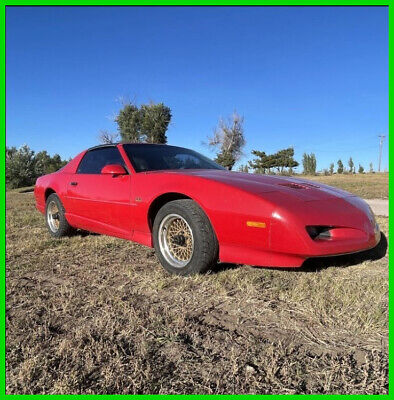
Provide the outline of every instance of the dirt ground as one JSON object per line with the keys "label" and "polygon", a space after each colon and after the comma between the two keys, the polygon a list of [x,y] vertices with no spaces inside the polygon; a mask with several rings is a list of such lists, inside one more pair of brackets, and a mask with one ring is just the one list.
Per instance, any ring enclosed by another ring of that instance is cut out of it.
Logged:
{"label": "dirt ground", "polygon": [[[7,197],[6,256],[7,302],[6,377],[7,393],[262,393],[327,393],[380,394],[388,392],[388,255],[384,244],[376,251],[329,259],[309,260],[301,270],[283,270],[234,265],[219,265],[210,274],[185,278],[168,275],[160,266],[152,249],[115,238],[79,232],[71,237],[54,241],[46,231],[43,216],[35,211],[32,193],[8,192]],[[378,217],[383,232],[388,236],[388,218]]]}

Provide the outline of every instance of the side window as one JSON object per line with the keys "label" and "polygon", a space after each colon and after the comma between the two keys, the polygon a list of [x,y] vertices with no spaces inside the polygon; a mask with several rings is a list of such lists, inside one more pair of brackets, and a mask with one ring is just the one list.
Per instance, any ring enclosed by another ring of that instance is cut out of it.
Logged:
{"label": "side window", "polygon": [[79,165],[77,171],[78,174],[100,174],[103,167],[110,164],[119,164],[126,168],[122,157],[119,151],[116,147],[105,147],[103,148],[99,148],[88,151],[84,156]]}

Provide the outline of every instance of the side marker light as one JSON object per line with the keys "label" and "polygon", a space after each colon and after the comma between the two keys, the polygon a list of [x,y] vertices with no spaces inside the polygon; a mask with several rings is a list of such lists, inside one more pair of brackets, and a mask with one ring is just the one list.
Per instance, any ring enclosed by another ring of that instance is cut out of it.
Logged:
{"label": "side marker light", "polygon": [[247,221],[246,224],[247,226],[251,227],[262,228],[266,228],[266,223],[264,222],[251,221]]}

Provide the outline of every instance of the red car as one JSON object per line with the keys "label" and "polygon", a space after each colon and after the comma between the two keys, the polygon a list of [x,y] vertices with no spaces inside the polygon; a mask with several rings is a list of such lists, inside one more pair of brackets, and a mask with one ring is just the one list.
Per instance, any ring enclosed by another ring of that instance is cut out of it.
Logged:
{"label": "red car", "polygon": [[38,178],[35,189],[36,208],[45,215],[50,235],[60,237],[77,228],[130,240],[155,248],[157,255],[165,269],[173,273],[187,275],[205,271],[218,261],[262,266],[299,267],[307,258],[357,252],[375,247],[380,239],[380,232],[372,211],[363,200],[342,190],[300,179],[234,172],[230,172],[196,152],[175,146],[147,144],[114,144],[95,147],[81,153],[59,171]]}

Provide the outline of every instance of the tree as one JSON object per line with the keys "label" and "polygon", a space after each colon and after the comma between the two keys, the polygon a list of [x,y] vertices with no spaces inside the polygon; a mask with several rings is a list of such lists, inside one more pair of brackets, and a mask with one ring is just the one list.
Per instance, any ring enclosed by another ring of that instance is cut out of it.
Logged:
{"label": "tree", "polygon": [[315,175],[316,173],[316,158],[314,153],[309,154],[305,153],[303,155],[303,162],[302,160],[303,166],[303,173],[306,175]]}
{"label": "tree", "polygon": [[288,167],[288,172],[289,174],[292,170],[300,164],[294,159],[294,150],[291,146],[289,148],[281,150],[274,154],[268,155],[265,152],[254,150],[251,153],[257,157],[249,162],[249,166],[253,169],[255,173],[260,173],[265,174],[266,172],[271,173],[271,168],[276,168],[278,173],[284,173],[284,169]]}
{"label": "tree", "polygon": [[364,172],[364,168],[360,163],[359,165],[358,172],[359,174],[363,174]]}
{"label": "tree", "polygon": [[219,150],[216,156],[215,161],[219,164],[230,170],[232,169],[234,165],[242,156],[242,150],[246,143],[244,136],[243,121],[243,117],[236,112],[234,112],[232,116],[226,121],[220,120],[217,128],[216,128],[212,137],[208,138],[208,145]]}
{"label": "tree", "polygon": [[317,167],[316,157],[314,153],[311,153],[310,157],[311,161],[310,160],[311,166],[311,171],[312,175],[315,175],[316,173],[316,165]]}
{"label": "tree", "polygon": [[52,158],[49,167],[45,172],[46,173],[50,173],[58,171],[61,168],[65,166],[68,162],[69,161],[62,160],[59,154],[56,153]]}
{"label": "tree", "polygon": [[289,170],[298,166],[300,164],[295,160],[294,159],[294,148],[290,147],[289,148],[283,149],[272,155],[273,163],[273,167],[277,168],[278,172],[282,173],[284,172],[284,168],[288,168]]}
{"label": "tree", "polygon": [[142,105],[140,109],[141,119],[141,135],[142,139],[148,143],[158,143],[163,144],[167,143],[167,139],[166,132],[172,116],[170,108],[161,103],[157,104],[151,103],[148,105]]}
{"label": "tree", "polygon": [[115,120],[118,125],[118,130],[121,137],[122,141],[127,142],[131,142],[135,143],[137,142],[141,142],[141,115],[138,107],[133,104],[126,104],[119,112],[119,113]]}
{"label": "tree", "polygon": [[240,172],[249,173],[249,169],[247,165],[241,165],[238,167],[238,171]]}
{"label": "tree", "polygon": [[[163,144],[167,143],[166,132],[172,117],[170,108],[161,103],[156,104],[152,102],[151,103],[141,105],[140,108],[133,104],[127,103],[119,112],[115,120],[118,125],[118,131],[123,142],[131,142],[136,143],[140,142],[155,143],[159,143]],[[107,134],[107,133],[99,137],[103,140],[112,140],[112,134]]]}
{"label": "tree", "polygon": [[26,145],[25,145],[18,149],[14,147],[6,150],[6,185],[11,188],[14,188],[33,185],[36,180],[34,151],[30,150],[30,148]]}
{"label": "tree", "polygon": [[52,157],[45,151],[43,151],[36,153],[30,149],[27,145],[25,145],[18,149],[14,147],[10,148],[6,147],[6,186],[9,188],[14,188],[33,185],[38,177],[42,175],[54,172],[63,167],[67,162],[61,159],[60,155],[56,154]]}
{"label": "tree", "polygon": [[351,174],[355,172],[355,168],[354,163],[352,159],[352,157],[350,157],[348,161],[349,171]]}
{"label": "tree", "polygon": [[333,175],[334,171],[334,163],[330,163],[329,170],[330,175]]}
{"label": "tree", "polygon": [[110,144],[115,143],[117,142],[119,138],[119,134],[117,133],[111,133],[105,130],[101,130],[99,134],[99,139],[100,143],[105,144]]}
{"label": "tree", "polygon": [[269,171],[268,162],[268,158],[265,152],[262,151],[252,150],[252,154],[256,156],[256,158],[251,161],[249,161],[249,165],[254,171],[254,173],[258,173],[265,174],[268,169]]}
{"label": "tree", "polygon": [[55,154],[52,158],[46,151],[42,151],[35,154],[35,173],[36,177],[47,174],[52,173],[58,170],[67,164],[67,161],[62,160],[59,154]]}
{"label": "tree", "polygon": [[[40,151],[42,152],[38,152],[35,156],[35,164],[34,166],[35,170],[35,174],[36,176],[40,176],[46,174],[49,169],[51,165],[51,158],[47,152],[48,151]],[[50,171],[53,172],[55,171]]]}
{"label": "tree", "polygon": [[373,164],[372,161],[369,165],[369,172],[372,173],[374,172],[373,168]]}
{"label": "tree", "polygon": [[342,174],[344,171],[344,167],[342,161],[339,159],[337,162],[337,172],[338,174]]}
{"label": "tree", "polygon": [[307,153],[305,153],[304,152],[302,161],[303,167],[303,174],[308,174],[309,166],[309,158]]}

